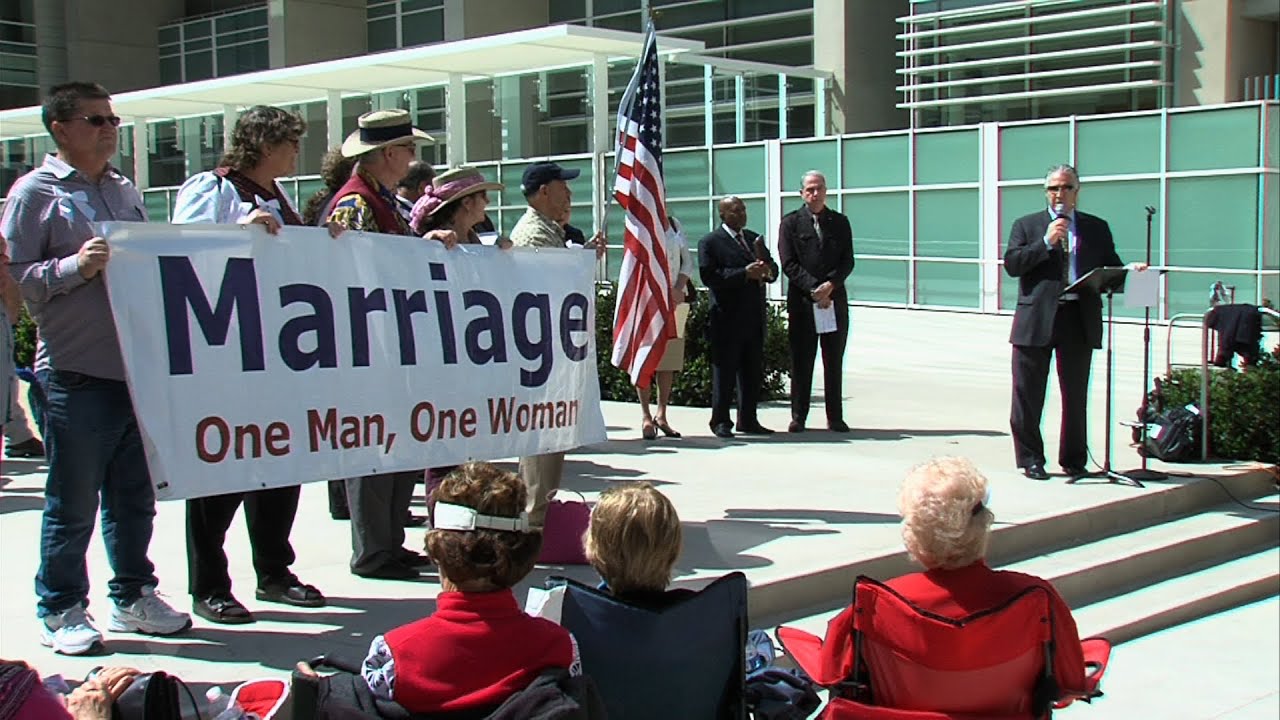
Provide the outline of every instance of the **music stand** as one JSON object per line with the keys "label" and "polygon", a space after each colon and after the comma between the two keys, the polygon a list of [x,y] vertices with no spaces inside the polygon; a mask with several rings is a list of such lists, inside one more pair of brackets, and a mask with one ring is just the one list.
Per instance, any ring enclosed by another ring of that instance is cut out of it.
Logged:
{"label": "music stand", "polygon": [[1113,320],[1113,294],[1123,293],[1127,267],[1099,267],[1091,271],[1063,290],[1063,294],[1074,293],[1078,295],[1090,294],[1106,298],[1106,361],[1105,382],[1106,388],[1105,419],[1105,445],[1103,465],[1099,473],[1069,478],[1066,484],[1072,484],[1087,477],[1104,477],[1110,484],[1124,484],[1139,488],[1145,487],[1141,481],[1114,470],[1111,464],[1112,426],[1113,350],[1114,339]]}

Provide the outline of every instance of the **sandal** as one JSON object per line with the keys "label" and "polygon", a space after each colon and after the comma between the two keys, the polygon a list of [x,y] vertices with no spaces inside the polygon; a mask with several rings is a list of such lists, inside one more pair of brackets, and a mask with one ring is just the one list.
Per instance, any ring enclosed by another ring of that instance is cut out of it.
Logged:
{"label": "sandal", "polygon": [[656,426],[666,437],[673,438],[681,438],[682,436],[681,432],[675,431],[665,420],[656,422]]}
{"label": "sandal", "polygon": [[326,600],[322,593],[313,585],[305,584],[295,578],[288,582],[267,584],[258,588],[255,593],[255,598],[261,601],[272,602],[291,605],[299,607],[322,607],[326,604]]}
{"label": "sandal", "polygon": [[655,440],[657,437],[657,430],[654,423],[650,420],[644,420],[642,427],[642,436],[644,440]]}

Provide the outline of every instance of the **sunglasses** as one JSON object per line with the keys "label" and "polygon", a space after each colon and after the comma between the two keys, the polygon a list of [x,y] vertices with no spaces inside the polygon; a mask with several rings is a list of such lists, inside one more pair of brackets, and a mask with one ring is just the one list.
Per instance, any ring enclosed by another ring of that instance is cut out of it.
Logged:
{"label": "sunglasses", "polygon": [[90,116],[82,116],[70,118],[70,120],[83,120],[95,127],[102,127],[108,123],[113,127],[118,127],[122,121],[121,117],[114,115],[104,115],[97,114]]}
{"label": "sunglasses", "polygon": [[1076,190],[1076,186],[1072,185],[1050,185],[1045,188],[1046,192],[1064,192]]}

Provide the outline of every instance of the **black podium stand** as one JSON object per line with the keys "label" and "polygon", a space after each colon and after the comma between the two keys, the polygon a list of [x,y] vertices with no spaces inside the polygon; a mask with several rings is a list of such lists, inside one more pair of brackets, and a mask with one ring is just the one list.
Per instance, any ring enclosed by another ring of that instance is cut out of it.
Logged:
{"label": "black podium stand", "polygon": [[1123,293],[1127,267],[1099,267],[1091,271],[1063,290],[1063,294],[1092,295],[1105,298],[1106,310],[1106,360],[1105,381],[1106,391],[1105,416],[1105,448],[1102,468],[1099,472],[1068,479],[1067,485],[1089,477],[1103,477],[1108,483],[1129,485],[1140,488],[1144,487],[1140,481],[1112,469],[1112,439],[1113,405],[1112,401],[1113,379],[1113,345],[1114,341],[1113,318],[1113,299],[1115,294]]}

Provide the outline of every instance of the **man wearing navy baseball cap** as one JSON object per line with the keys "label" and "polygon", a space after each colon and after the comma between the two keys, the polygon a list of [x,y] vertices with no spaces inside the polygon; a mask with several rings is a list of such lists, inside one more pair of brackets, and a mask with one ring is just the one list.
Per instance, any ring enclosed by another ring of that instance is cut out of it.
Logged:
{"label": "man wearing navy baseball cap", "polygon": [[[522,176],[521,189],[528,205],[526,212],[512,229],[510,237],[514,247],[551,248],[566,248],[566,237],[563,224],[569,221],[572,193],[567,181],[579,177],[580,170],[564,168],[553,162],[543,161],[528,165]],[[560,486],[564,462],[564,452],[557,452],[521,458],[519,464],[519,470],[528,487],[528,511],[531,525],[542,527],[550,494]],[[597,232],[584,246],[595,251],[598,259],[604,256],[605,247],[603,233]]]}

